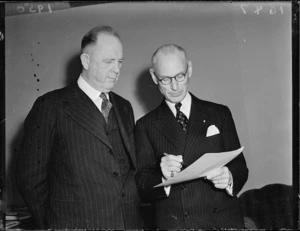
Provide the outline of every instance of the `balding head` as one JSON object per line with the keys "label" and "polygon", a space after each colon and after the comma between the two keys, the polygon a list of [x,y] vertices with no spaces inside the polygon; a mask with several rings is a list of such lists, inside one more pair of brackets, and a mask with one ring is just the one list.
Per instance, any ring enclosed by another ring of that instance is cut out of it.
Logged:
{"label": "balding head", "polygon": [[160,46],[154,53],[152,57],[152,67],[155,71],[161,57],[164,56],[171,56],[175,55],[179,57],[186,66],[187,62],[187,55],[185,50],[181,47],[175,44],[167,44]]}
{"label": "balding head", "polygon": [[167,44],[158,48],[154,53],[152,57],[152,68],[149,69],[153,82],[158,85],[160,91],[163,95],[167,101],[174,103],[181,102],[187,94],[188,90],[189,80],[192,74],[192,62],[187,60],[187,56],[185,50],[181,47],[177,45],[173,44]]}

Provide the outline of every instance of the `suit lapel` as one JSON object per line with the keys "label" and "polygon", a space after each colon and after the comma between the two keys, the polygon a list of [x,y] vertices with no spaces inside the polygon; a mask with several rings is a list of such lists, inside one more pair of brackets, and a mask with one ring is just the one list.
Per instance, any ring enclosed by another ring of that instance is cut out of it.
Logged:
{"label": "suit lapel", "polygon": [[157,120],[153,121],[154,126],[156,126],[167,139],[175,146],[176,146],[179,152],[177,153],[182,153],[184,148],[186,135],[183,131],[173,114],[172,112],[164,100],[163,101],[159,107],[158,113],[157,116]]}
{"label": "suit lapel", "polygon": [[185,149],[184,153],[187,155],[185,157],[188,162],[188,160],[190,155],[188,154],[193,154],[193,152],[197,152],[194,147],[195,147],[195,144],[200,142],[206,138],[206,133],[207,129],[211,123],[210,119],[207,114],[202,108],[201,103],[198,99],[191,94],[192,98],[191,113],[190,112],[189,125],[188,132]]}
{"label": "suit lapel", "polygon": [[106,145],[111,148],[109,141],[105,133],[105,122],[103,117],[101,113],[96,106],[86,94],[76,85],[71,87],[68,93],[61,98],[64,104],[64,111],[79,124],[96,136],[100,140]]}
{"label": "suit lapel", "polygon": [[134,166],[136,162],[135,157],[135,155],[133,155],[133,151],[132,148],[133,148],[130,141],[129,135],[126,128],[125,127],[128,123],[126,125],[126,121],[128,121],[128,117],[127,118],[128,112],[129,111],[124,109],[126,108],[117,100],[117,98],[113,92],[111,92],[109,93],[110,101],[112,102],[116,116],[117,121],[122,139],[123,139],[125,147],[128,152],[129,153],[134,164]]}

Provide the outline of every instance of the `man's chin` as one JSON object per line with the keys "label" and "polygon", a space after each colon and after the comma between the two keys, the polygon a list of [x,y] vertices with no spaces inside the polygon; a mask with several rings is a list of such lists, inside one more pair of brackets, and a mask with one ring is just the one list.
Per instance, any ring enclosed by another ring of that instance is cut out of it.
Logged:
{"label": "man's chin", "polygon": [[172,103],[176,103],[180,102],[184,99],[184,95],[182,94],[178,94],[180,95],[168,95],[168,96],[167,100],[171,102]]}
{"label": "man's chin", "polygon": [[184,99],[181,97],[169,97],[167,100],[172,103],[177,103],[182,101]]}
{"label": "man's chin", "polygon": [[105,88],[109,91],[113,90],[113,89],[115,86],[116,82],[109,82],[111,83],[107,83],[105,86]]}

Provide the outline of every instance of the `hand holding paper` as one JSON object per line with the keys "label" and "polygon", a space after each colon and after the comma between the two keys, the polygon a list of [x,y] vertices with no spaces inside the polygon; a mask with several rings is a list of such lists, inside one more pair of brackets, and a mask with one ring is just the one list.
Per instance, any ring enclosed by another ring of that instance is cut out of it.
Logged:
{"label": "hand holding paper", "polygon": [[231,174],[229,170],[226,166],[224,166],[220,168],[217,168],[213,170],[208,173],[206,179],[212,181],[212,182],[216,188],[223,189],[227,188],[230,182],[231,178]]}
{"label": "hand holding paper", "polygon": [[209,172],[215,169],[223,167],[225,165],[233,159],[243,151],[244,147],[241,147],[241,148],[233,151],[216,153],[207,153],[202,156],[187,168],[180,172],[175,176],[162,183],[155,186],[154,187],[166,186],[182,182],[191,180],[202,177],[207,176]]}

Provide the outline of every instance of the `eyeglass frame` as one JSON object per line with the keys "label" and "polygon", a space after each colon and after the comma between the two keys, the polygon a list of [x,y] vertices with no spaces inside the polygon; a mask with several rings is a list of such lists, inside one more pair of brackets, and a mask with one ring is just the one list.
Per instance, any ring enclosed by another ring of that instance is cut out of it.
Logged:
{"label": "eyeglass frame", "polygon": [[[152,70],[153,73],[157,80],[164,85],[168,85],[172,83],[172,79],[174,79],[178,82],[182,82],[186,79],[187,73],[189,69],[189,68],[188,64],[185,72],[186,73],[180,73],[172,77],[167,76],[163,76],[165,77],[161,79],[159,78],[158,78],[154,70]],[[178,81],[177,78],[178,76],[182,75],[183,75],[184,78],[182,80]],[[169,83],[163,83],[162,81],[166,79],[170,80],[169,81]]]}

